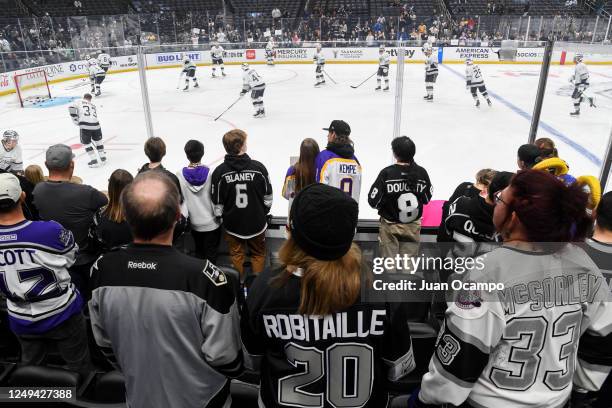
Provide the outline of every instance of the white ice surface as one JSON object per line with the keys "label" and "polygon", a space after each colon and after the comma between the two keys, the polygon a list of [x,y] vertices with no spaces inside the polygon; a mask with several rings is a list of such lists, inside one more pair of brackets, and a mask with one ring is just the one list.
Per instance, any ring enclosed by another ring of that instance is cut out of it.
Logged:
{"label": "white ice surface", "polygon": [[[253,108],[248,97],[242,100],[217,122],[211,121],[237,98],[242,84],[240,67],[226,66],[227,78],[213,80],[207,67],[198,68],[199,88],[185,92],[176,89],[179,69],[166,69],[147,71],[155,134],[166,140],[168,151],[163,163],[170,171],[179,171],[186,163],[183,151],[184,142],[192,138],[202,140],[206,150],[203,162],[213,167],[223,159],[222,134],[235,126],[248,131],[248,155],[265,164],[270,174],[274,190],[273,215],[286,215],[287,204],[280,194],[290,156],[298,156],[300,141],[308,136],[316,139],[323,150],[327,134],[321,129],[334,119],[342,119],[350,123],[357,156],[363,167],[364,176],[360,204],[360,219],[372,219],[377,215],[367,204],[367,193],[379,171],[392,162],[390,143],[392,137],[395,96],[395,66],[391,67],[391,92],[374,92],[375,78],[356,90],[349,87],[360,82],[376,70],[375,65],[327,65],[326,70],[339,84],[333,84],[328,78],[325,87],[314,89],[314,65],[254,66],[267,83],[264,99],[267,117],[263,119],[252,119]],[[463,79],[464,67],[460,65],[442,65],[435,89],[435,102],[424,102],[423,65],[406,64],[402,119],[402,133],[412,137],[417,146],[417,162],[428,170],[434,187],[434,199],[447,199],[458,183],[471,179],[478,170],[485,167],[515,171],[517,147],[527,141],[540,71],[539,65],[481,65],[494,105],[476,109]],[[146,135],[138,74],[134,72],[108,76],[102,85],[103,95],[95,99],[110,162],[102,169],[89,169],[83,147],[79,143],[78,128],[72,124],[65,105],[46,108],[18,108],[13,95],[0,98],[0,132],[10,128],[20,132],[25,164],[44,164],[44,149],[54,143],[65,143],[73,146],[77,155],[75,174],[99,189],[105,190],[110,172],[119,167],[134,173],[147,160],[142,150]],[[612,68],[605,66],[590,66],[592,88],[600,106],[594,110],[583,105],[581,118],[571,118],[572,103],[568,95],[558,95],[569,91],[567,80],[573,70],[571,66],[552,66],[541,120],[548,126],[540,127],[538,137],[551,137],[558,145],[560,156],[569,163],[573,175],[591,174],[597,176],[612,124]],[[80,96],[89,89],[85,80],[78,79],[52,85],[52,96]]]}

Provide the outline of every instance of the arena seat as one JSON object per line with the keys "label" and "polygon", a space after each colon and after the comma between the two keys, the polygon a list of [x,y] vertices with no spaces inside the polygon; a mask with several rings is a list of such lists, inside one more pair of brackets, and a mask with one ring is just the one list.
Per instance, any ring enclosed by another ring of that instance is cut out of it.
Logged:
{"label": "arena seat", "polygon": [[82,383],[82,377],[79,373],[59,368],[55,368],[43,366],[22,366],[15,369],[11,374],[8,380],[8,386],[49,387],[73,387],[78,388]]}
{"label": "arena seat", "polygon": [[125,386],[125,379],[122,373],[118,371],[111,371],[98,377],[95,385],[93,399],[98,402],[109,403],[120,403],[125,402],[126,389]]}

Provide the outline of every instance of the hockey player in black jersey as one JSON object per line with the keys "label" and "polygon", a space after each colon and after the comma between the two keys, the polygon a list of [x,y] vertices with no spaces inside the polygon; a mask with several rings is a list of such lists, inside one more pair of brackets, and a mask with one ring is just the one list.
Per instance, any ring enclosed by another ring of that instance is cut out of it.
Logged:
{"label": "hockey player in black jersey", "polygon": [[267,170],[263,164],[250,158],[246,153],[246,146],[247,135],[243,130],[236,129],[226,133],[223,137],[224,147],[227,153],[223,162],[213,172],[211,182],[211,195],[215,215],[222,218],[230,253],[234,268],[243,274],[246,255],[244,245],[248,246],[251,257],[252,270],[256,275],[264,269],[266,248],[265,243],[265,232],[267,228],[267,216],[272,204],[272,189]]}
{"label": "hockey player in black jersey", "polygon": [[247,368],[261,369],[259,407],[347,407],[382,408],[387,406],[389,396],[385,389],[386,380],[396,381],[412,371],[415,365],[405,304],[362,301],[360,297],[362,282],[362,255],[357,245],[352,243],[357,223],[358,203],[340,190],[317,182],[306,187],[296,195],[290,211],[289,238],[280,249],[279,256],[283,266],[274,270],[267,270],[255,279],[249,291],[241,320],[243,344],[247,353],[245,360]]}
{"label": "hockey player in black jersey", "polygon": [[397,163],[382,169],[371,188],[368,197],[368,202],[372,208],[376,208],[381,218],[380,222],[379,241],[381,256],[391,258],[399,254],[415,255],[419,246],[414,244],[420,242],[420,229],[423,206],[429,202],[432,196],[432,186],[427,171],[413,161],[416,150],[414,142],[406,136],[402,136],[393,140],[391,146]]}

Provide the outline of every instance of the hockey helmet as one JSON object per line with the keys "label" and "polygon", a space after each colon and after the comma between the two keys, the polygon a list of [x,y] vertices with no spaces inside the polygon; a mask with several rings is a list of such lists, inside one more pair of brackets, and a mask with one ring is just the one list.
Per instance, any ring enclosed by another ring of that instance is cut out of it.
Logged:
{"label": "hockey helmet", "polygon": [[381,53],[385,51],[385,45],[383,44],[382,43],[379,47],[379,52]]}
{"label": "hockey helmet", "polygon": [[7,130],[3,133],[2,137],[2,141],[18,141],[19,139],[19,135],[16,131],[12,130]]}
{"label": "hockey helmet", "polygon": [[320,50],[322,47],[323,46],[319,43],[316,43],[315,46],[316,49]]}
{"label": "hockey helmet", "polygon": [[241,66],[242,70],[245,71],[249,70],[249,64],[245,62],[246,63],[242,63]]}
{"label": "hockey helmet", "polygon": [[466,64],[468,65],[472,65],[473,63],[473,61],[471,57],[467,57],[465,61]]}
{"label": "hockey helmet", "polygon": [[582,53],[576,53],[574,57],[574,62],[579,63],[577,62],[582,62],[584,57]]}

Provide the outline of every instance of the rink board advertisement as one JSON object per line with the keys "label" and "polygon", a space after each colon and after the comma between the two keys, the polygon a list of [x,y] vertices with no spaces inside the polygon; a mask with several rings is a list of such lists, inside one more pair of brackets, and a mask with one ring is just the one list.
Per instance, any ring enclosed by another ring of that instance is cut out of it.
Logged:
{"label": "rink board advertisement", "polygon": [[[540,64],[543,59],[544,48],[518,48],[515,61],[499,61],[499,48],[493,47],[456,47],[432,48],[440,63],[464,63],[466,58],[470,57],[478,64]],[[25,69],[0,74],[0,96],[15,92],[14,75],[45,69],[49,82],[53,83],[80,78],[86,78],[88,74],[86,61],[72,61]],[[378,63],[379,51],[377,47],[331,47],[323,49],[323,54],[327,62],[333,64],[374,64]],[[275,64],[312,64],[316,48],[275,48]],[[265,49],[230,49],[224,51],[223,57],[225,64],[239,64],[245,62],[262,65],[266,62]],[[146,53],[147,69],[175,68],[182,66],[182,58],[185,52]],[[109,73],[113,74],[138,70],[137,55],[112,57]],[[405,52],[405,63],[423,63],[425,57],[420,47],[406,47]],[[591,54],[584,52],[584,59],[587,64],[612,64],[612,54]],[[552,63],[557,65],[572,64],[575,52],[556,50],[553,54]],[[210,51],[191,51],[186,53],[199,66],[211,65]],[[397,47],[387,47],[392,63],[396,63],[398,52]]]}

